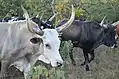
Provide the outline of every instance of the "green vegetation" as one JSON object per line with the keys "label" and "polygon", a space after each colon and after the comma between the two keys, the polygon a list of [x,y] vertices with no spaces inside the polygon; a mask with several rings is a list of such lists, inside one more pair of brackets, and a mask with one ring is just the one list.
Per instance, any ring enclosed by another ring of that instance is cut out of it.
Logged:
{"label": "green vegetation", "polygon": [[73,4],[75,6],[76,16],[77,20],[80,16],[84,16],[87,18],[85,19],[92,20],[102,20],[102,19],[106,14],[107,18],[107,22],[113,22],[119,19],[119,10],[118,12],[119,8],[119,0],[54,0],[54,2],[52,5],[52,0],[0,0],[0,17],[4,17],[11,16],[13,14],[18,14],[16,15],[21,16],[23,15],[21,7],[22,4],[27,10],[31,17],[32,16],[36,16],[38,14],[40,17],[43,13],[43,19],[46,20],[49,18],[53,15],[52,7],[51,6],[53,5],[55,9],[58,13],[59,15],[57,17],[58,20],[55,21],[59,21],[61,19],[65,18],[69,18],[70,16],[71,10],[71,6],[69,5]]}
{"label": "green vegetation", "polygon": [[[22,5],[26,8],[28,12],[31,17],[34,16],[39,15],[39,18],[41,15],[43,20],[47,20],[49,18],[53,15],[53,13],[51,5],[53,5],[56,11],[57,13],[58,11],[58,16],[56,17],[55,24],[59,23],[57,22],[64,18],[69,18],[71,13],[71,4],[73,4],[75,8],[76,14],[76,19],[79,19],[80,16],[82,16],[86,17],[87,20],[94,20],[101,21],[104,16],[108,16],[107,17],[105,22],[110,23],[114,22],[118,20],[119,20],[119,0],[54,0],[54,4],[52,4],[52,0],[0,0],[0,18],[2,18],[12,16],[12,14],[19,15],[17,16],[21,16],[23,15],[22,11],[21,6]],[[31,72],[29,72],[29,76],[32,76],[33,79],[118,79],[119,77],[119,73],[118,68],[119,70],[118,63],[116,66],[116,62],[117,64],[119,59],[118,55],[119,56],[118,52],[111,51],[105,52],[106,49],[102,51],[104,56],[101,56],[99,55],[101,58],[95,58],[98,60],[95,60],[93,65],[94,71],[91,73],[87,75],[86,71],[85,73],[82,66],[79,70],[78,68],[81,65],[77,64],[80,65],[75,67],[77,68],[76,70],[73,70],[79,74],[72,75],[74,76],[72,78],[70,75],[71,73],[68,66],[70,62],[68,61],[69,56],[68,53],[70,50],[72,46],[71,42],[70,41],[68,42],[63,42],[61,45],[61,54],[66,63],[65,64],[62,68],[54,69],[48,69],[44,66],[38,66],[33,68]],[[82,56],[79,56],[79,59],[81,59]],[[78,53],[80,51],[73,51]],[[109,58],[112,58],[112,60],[109,60]],[[115,63],[110,63],[111,61]],[[111,65],[108,66],[108,64],[111,64]],[[78,75],[80,76],[80,78],[77,76]],[[39,78],[39,77],[43,77],[44,78]],[[102,53],[97,52],[100,54]],[[98,55],[96,52],[97,56],[99,56]],[[108,52],[109,54],[109,55],[107,54]],[[115,58],[115,59],[113,58],[114,56]],[[119,51],[117,50],[116,50],[115,51]],[[105,64],[106,62],[107,64]],[[73,69],[75,69],[74,67]],[[82,59],[83,61],[83,58]]]}

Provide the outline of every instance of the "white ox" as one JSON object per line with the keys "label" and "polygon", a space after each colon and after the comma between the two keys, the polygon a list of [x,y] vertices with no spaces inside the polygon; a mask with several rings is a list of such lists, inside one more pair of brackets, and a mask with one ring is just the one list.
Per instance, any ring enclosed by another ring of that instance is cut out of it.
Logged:
{"label": "white ox", "polygon": [[[11,22],[7,23],[0,23],[0,42],[1,43],[0,48],[0,59],[2,64],[1,71],[1,77],[3,77],[6,71],[9,67],[13,65],[14,66],[24,73],[25,79],[27,74],[27,73],[37,60],[40,60],[46,63],[50,63],[53,67],[57,67],[59,65],[63,63],[63,61],[59,53],[59,51],[60,41],[58,37],[59,35],[56,29],[45,29],[41,31],[41,30],[36,28],[37,25],[32,21],[29,18],[28,14],[24,8],[23,10],[25,14],[26,20],[22,21]],[[72,7],[72,15],[69,21],[65,24],[58,28],[58,30],[61,29],[63,29],[67,27],[72,23],[74,19],[74,14],[75,16],[73,5]],[[44,58],[43,60],[40,58]],[[44,60],[45,59],[47,60]]]}
{"label": "white ox", "polygon": [[21,68],[19,69],[24,72],[25,77],[26,77],[26,73],[29,71],[31,66],[36,62],[38,57],[42,54],[44,56],[50,61],[52,66],[54,67],[58,66],[58,63],[62,64],[63,62],[63,61],[59,53],[60,40],[59,40],[57,31],[54,29],[46,29],[42,31],[41,30],[36,28],[37,26],[38,25],[28,19],[30,18],[29,17],[26,11],[24,10],[26,16],[26,20],[13,22],[6,22],[0,23],[0,53],[1,71],[1,77],[5,77],[4,76],[7,70],[11,65],[15,65],[17,68]]}
{"label": "white ox", "polygon": [[[6,23],[0,23],[0,41],[1,45],[0,46],[0,59],[2,64],[1,69],[1,75],[3,76],[4,73],[9,66],[16,61],[20,59],[21,59],[25,62],[23,62],[24,65],[28,65],[29,69],[25,68],[21,71],[28,72],[33,62],[35,63],[35,59],[36,60],[38,59],[36,58],[42,54],[50,61],[52,66],[57,66],[58,64],[56,63],[63,63],[63,61],[59,53],[60,40],[59,40],[57,31],[53,29],[47,29],[43,31],[43,35],[41,36],[34,33],[32,33],[28,30],[26,21],[21,21],[23,22]],[[51,37],[53,36],[54,38]],[[53,57],[50,56],[52,55]],[[25,60],[22,59],[27,59]],[[30,23],[32,23],[31,21]],[[25,69],[27,70],[24,70]]]}

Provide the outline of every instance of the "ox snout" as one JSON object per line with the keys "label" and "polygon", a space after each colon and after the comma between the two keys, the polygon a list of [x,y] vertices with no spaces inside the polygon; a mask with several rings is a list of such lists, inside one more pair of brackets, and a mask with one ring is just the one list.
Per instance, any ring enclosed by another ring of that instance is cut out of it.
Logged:
{"label": "ox snout", "polygon": [[63,60],[57,60],[55,61],[51,61],[52,68],[53,67],[61,67],[63,64]]}
{"label": "ox snout", "polygon": [[38,61],[39,60],[47,64],[51,64],[52,67],[59,67],[63,65],[63,61],[61,57],[57,58],[53,57],[50,57],[49,59],[44,56],[45,55],[41,55],[38,57]]}
{"label": "ox snout", "polygon": [[62,62],[57,62],[57,67],[60,67],[64,64]]}

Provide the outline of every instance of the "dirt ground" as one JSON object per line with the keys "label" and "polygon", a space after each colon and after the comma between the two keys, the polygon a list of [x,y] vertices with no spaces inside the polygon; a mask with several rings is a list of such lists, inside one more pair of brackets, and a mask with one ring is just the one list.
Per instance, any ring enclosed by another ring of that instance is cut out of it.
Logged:
{"label": "dirt ground", "polygon": [[74,48],[73,53],[74,53],[74,57],[76,62],[76,66],[73,66],[71,63],[71,61],[69,57],[68,58],[66,61],[68,65],[67,66],[67,71],[66,71],[68,75],[67,75],[66,79],[119,79],[119,47],[115,49],[112,49],[105,46],[102,46],[98,47],[95,51],[95,57],[94,61],[93,61],[90,63],[91,71],[86,72],[85,70],[85,66],[81,66],[81,64],[84,60],[83,54],[81,49],[79,48]]}
{"label": "dirt ground", "polygon": [[[60,76],[56,74],[56,71],[52,72],[54,73],[49,76],[55,76],[51,78],[30,78],[32,79],[119,79],[119,45],[118,48],[114,49],[109,48],[105,46],[102,46],[98,47],[95,51],[95,57],[94,61],[93,61],[90,63],[91,71],[85,71],[85,66],[81,66],[81,64],[84,60],[84,58],[82,50],[79,48],[74,48],[73,52],[75,61],[76,61],[76,66],[73,66],[71,63],[71,61],[69,55],[67,55],[67,58],[65,60],[66,63],[65,66],[66,67],[60,68],[59,72],[61,73],[59,73],[61,77],[62,78],[58,77],[60,78],[57,77]],[[8,78],[2,78],[4,79],[23,79],[23,73],[18,73],[17,75],[18,70],[14,69],[16,70],[10,71],[13,72],[8,75],[11,75],[6,77]],[[13,77],[9,77],[12,75],[17,76],[17,78]],[[45,69],[47,73],[49,71]],[[66,50],[66,48],[63,49]],[[38,69],[39,71],[41,70],[39,69]],[[67,47],[69,47],[68,45]],[[22,78],[21,76],[22,74]],[[18,77],[19,75],[19,78]],[[65,78],[64,77],[65,75]]]}

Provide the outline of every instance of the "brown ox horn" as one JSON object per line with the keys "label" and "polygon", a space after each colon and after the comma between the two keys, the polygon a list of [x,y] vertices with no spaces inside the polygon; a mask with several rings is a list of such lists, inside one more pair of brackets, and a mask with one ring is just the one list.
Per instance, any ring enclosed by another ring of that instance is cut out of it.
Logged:
{"label": "brown ox horn", "polygon": [[[38,28],[35,29],[33,28],[39,25],[37,25],[37,24],[32,21],[31,22],[28,14],[26,10],[23,6],[21,6],[24,13],[24,16],[27,21],[28,30],[33,33],[36,33],[42,36],[44,33],[43,31]],[[34,26],[32,27],[29,26]]]}
{"label": "brown ox horn", "polygon": [[64,24],[59,27],[58,27],[55,29],[59,32],[62,31],[62,30],[67,28],[71,25],[75,18],[75,14],[74,7],[72,4],[72,14],[68,22]]}

